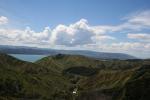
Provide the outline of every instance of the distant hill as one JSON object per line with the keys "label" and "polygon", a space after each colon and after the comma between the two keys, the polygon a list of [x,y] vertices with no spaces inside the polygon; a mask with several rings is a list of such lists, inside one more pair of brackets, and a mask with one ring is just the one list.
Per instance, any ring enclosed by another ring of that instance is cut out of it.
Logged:
{"label": "distant hill", "polygon": [[13,54],[31,54],[35,55],[33,54],[42,55],[53,55],[61,53],[64,54],[82,55],[95,58],[100,59],[123,59],[121,60],[128,59],[136,59],[136,57],[126,54],[120,53],[113,53],[99,52],[84,50],[62,50],[50,49],[40,48],[32,47],[18,46],[14,46],[0,45],[0,52],[4,53]]}

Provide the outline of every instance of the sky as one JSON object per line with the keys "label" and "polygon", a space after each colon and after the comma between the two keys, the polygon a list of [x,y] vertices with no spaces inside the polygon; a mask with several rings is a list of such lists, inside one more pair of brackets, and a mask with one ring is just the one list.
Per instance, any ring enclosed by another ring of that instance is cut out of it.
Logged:
{"label": "sky", "polygon": [[144,58],[150,58],[150,0],[0,0],[0,45],[5,45],[26,46],[46,48],[59,49],[87,50],[91,50],[95,51],[104,52],[126,53],[137,57]]}

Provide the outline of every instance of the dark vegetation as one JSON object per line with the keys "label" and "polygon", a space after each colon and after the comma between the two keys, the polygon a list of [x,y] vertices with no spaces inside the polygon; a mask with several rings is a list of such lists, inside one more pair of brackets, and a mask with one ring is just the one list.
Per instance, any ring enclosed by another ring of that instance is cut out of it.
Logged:
{"label": "dark vegetation", "polygon": [[[45,57],[42,59],[34,63],[27,62],[19,60],[11,56],[4,54],[0,54],[0,100],[76,100],[133,100],[150,100],[150,59],[142,60],[138,59],[122,60],[99,60],[79,55],[68,55],[60,54],[52,56]],[[77,89],[77,94],[72,93],[74,89]]]}
{"label": "dark vegetation", "polygon": [[67,75],[71,75],[69,74],[73,75],[77,75],[86,76],[90,76],[95,75],[98,71],[100,69],[96,68],[90,68],[82,66],[77,66],[79,67],[72,67],[64,70],[63,73]]}

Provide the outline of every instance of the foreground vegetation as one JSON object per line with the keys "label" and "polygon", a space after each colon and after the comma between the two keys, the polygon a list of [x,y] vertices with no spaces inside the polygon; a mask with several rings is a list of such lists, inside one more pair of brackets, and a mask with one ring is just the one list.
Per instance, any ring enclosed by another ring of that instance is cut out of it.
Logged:
{"label": "foreground vegetation", "polygon": [[[150,89],[150,59],[144,60],[135,59],[133,60],[99,60],[78,55],[66,55],[60,54],[53,56],[46,57],[34,63],[27,62],[19,60],[11,56],[4,54],[0,54],[0,99],[5,100],[76,100],[133,100],[150,100],[150,95],[149,97]],[[74,95],[73,90],[78,90]]]}

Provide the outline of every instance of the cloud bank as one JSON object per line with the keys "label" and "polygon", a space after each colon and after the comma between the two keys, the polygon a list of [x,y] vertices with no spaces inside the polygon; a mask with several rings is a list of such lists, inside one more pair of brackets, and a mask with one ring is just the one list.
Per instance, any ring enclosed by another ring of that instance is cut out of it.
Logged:
{"label": "cloud bank", "polygon": [[144,42],[149,42],[150,44],[150,32],[149,34],[147,33],[135,33],[137,34],[133,33],[129,33],[128,36],[128,38],[132,39],[136,39]]}
{"label": "cloud bank", "polygon": [[[124,17],[122,23],[118,25],[98,25],[94,26],[90,25],[88,21],[85,19],[81,19],[78,21],[69,25],[67,25],[61,24],[52,29],[49,28],[51,27],[45,27],[42,32],[37,32],[33,30],[29,27],[23,30],[19,29],[12,29],[4,28],[0,27],[0,44],[4,44],[8,45],[12,44],[17,45],[38,46],[39,47],[43,46],[47,47],[51,47],[62,46],[66,48],[69,48],[74,47],[78,49],[83,48],[87,49],[100,51],[117,52],[133,53],[138,52],[147,52],[144,54],[149,54],[150,57],[150,33],[144,32],[146,30],[150,31],[150,10],[146,10],[148,11],[137,12],[128,16]],[[3,16],[0,16],[0,26],[8,24],[8,18]],[[125,34],[126,36],[124,41],[119,40],[119,38],[116,34],[116,33],[121,34]],[[121,33],[124,32],[126,33]]]}
{"label": "cloud bank", "polygon": [[68,25],[63,25],[61,24],[57,26],[53,29],[52,30],[48,27],[45,27],[43,31],[41,32],[36,32],[29,27],[28,26],[25,30],[13,29],[0,29],[0,37],[4,39],[7,39],[7,41],[17,42],[25,44],[38,44],[36,45],[44,44],[44,43],[48,45],[63,45],[68,47],[71,46],[83,45],[90,44],[94,44],[98,42],[99,41],[111,40],[115,39],[115,38],[106,34],[105,35],[105,30],[103,30],[103,28],[95,26],[91,26],[89,25],[87,20],[86,19],[82,19],[74,23],[67,26]]}

